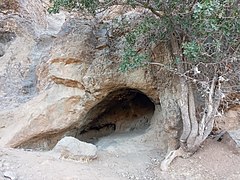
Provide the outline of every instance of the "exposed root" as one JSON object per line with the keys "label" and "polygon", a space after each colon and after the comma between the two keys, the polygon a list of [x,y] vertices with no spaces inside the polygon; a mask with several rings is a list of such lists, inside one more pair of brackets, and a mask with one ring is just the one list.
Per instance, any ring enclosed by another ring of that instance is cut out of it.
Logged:
{"label": "exposed root", "polygon": [[180,147],[179,149],[175,150],[169,152],[165,158],[161,163],[161,167],[160,167],[162,171],[166,171],[173,160],[177,157],[183,156],[185,154],[184,150]]}

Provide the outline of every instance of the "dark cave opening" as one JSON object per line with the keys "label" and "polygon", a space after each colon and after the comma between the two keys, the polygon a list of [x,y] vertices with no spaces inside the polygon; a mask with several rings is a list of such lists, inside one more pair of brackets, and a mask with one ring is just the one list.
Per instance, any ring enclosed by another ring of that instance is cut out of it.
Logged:
{"label": "dark cave opening", "polygon": [[43,151],[47,150],[51,150],[62,137],[67,136],[72,136],[82,141],[91,143],[96,144],[104,137],[114,135],[114,137],[118,137],[119,134],[124,135],[128,137],[135,134],[144,134],[150,125],[151,124],[151,120],[155,110],[155,105],[152,100],[139,90],[126,88],[122,88],[109,93],[103,100],[90,109],[84,118],[80,120],[84,123],[79,127],[75,127],[62,132],[57,134],[48,134],[39,140],[34,138],[25,143],[18,146],[18,148],[39,150]]}
{"label": "dark cave opening", "polygon": [[99,103],[95,106],[87,113],[86,119],[86,125],[80,128],[74,133],[76,138],[82,141],[93,143],[97,142],[99,138],[115,133],[140,132],[144,131],[150,126],[150,122],[154,112],[155,106],[153,102],[144,94],[140,91],[133,89],[124,88],[114,91],[110,93]]}

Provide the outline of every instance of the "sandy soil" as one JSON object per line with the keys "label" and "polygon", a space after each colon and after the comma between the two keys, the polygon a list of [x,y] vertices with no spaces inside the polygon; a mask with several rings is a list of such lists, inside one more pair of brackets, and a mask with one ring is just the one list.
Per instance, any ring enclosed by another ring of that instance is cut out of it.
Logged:
{"label": "sandy soil", "polygon": [[155,168],[154,172],[159,175],[159,179],[183,179],[181,180],[189,179],[193,180],[194,179],[205,180],[203,179],[220,180],[235,180],[240,179],[240,154],[234,154],[231,148],[227,145],[221,142],[212,139],[208,139],[199,151],[191,157],[186,159],[179,158],[174,161],[168,172],[164,173],[160,172],[158,168]]}
{"label": "sandy soil", "polygon": [[124,135],[117,135],[101,139],[97,144],[99,149],[98,158],[92,162],[84,163],[56,158],[52,152],[33,152],[16,149],[8,149],[0,148],[0,179],[10,179],[3,176],[10,172],[12,179],[27,180],[53,180],[57,179],[62,180],[120,180],[129,179],[142,180],[175,179],[183,180],[188,179],[199,179],[223,180],[240,179],[240,156],[232,152],[230,148],[225,144],[212,139],[208,139],[199,151],[191,157],[186,159],[179,158],[175,160],[167,172],[160,171],[160,162],[163,158],[163,154],[149,142],[142,142],[138,140],[142,137],[137,134],[130,136],[126,134]]}

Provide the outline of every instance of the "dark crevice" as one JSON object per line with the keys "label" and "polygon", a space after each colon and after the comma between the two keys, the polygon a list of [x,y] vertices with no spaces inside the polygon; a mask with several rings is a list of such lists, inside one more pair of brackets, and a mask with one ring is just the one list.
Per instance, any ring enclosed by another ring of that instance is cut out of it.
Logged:
{"label": "dark crevice", "polygon": [[80,128],[72,127],[67,129],[63,129],[58,132],[50,132],[45,134],[40,137],[34,137],[27,142],[20,144],[18,148],[39,150],[43,151],[50,150],[54,147],[59,140],[65,136],[72,136],[82,141],[93,143],[97,143],[100,138],[107,136],[116,135],[125,133],[126,136],[131,135],[131,133],[144,133],[146,129],[150,126],[150,122],[154,112],[155,108],[154,104],[146,95],[139,91],[134,89],[130,89],[124,88],[125,89],[120,89],[110,93],[99,103],[89,110],[84,119],[80,118],[82,123],[84,123]]}
{"label": "dark crevice", "polygon": [[76,130],[74,136],[80,140],[94,143],[100,138],[109,135],[113,133],[117,133],[134,132],[146,130],[150,125],[150,121],[154,111],[154,104],[146,95],[139,91],[134,89],[130,89],[124,88],[110,93],[98,104],[89,111],[85,119],[86,125]]}

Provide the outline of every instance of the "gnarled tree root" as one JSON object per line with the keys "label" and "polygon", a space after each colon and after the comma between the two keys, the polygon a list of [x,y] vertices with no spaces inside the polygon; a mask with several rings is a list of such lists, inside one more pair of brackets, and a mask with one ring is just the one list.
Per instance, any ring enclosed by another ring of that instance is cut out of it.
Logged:
{"label": "gnarled tree root", "polygon": [[186,152],[180,147],[179,149],[175,150],[169,152],[165,158],[161,163],[161,166],[160,167],[162,171],[166,171],[173,160],[177,157],[182,157],[186,155]]}

